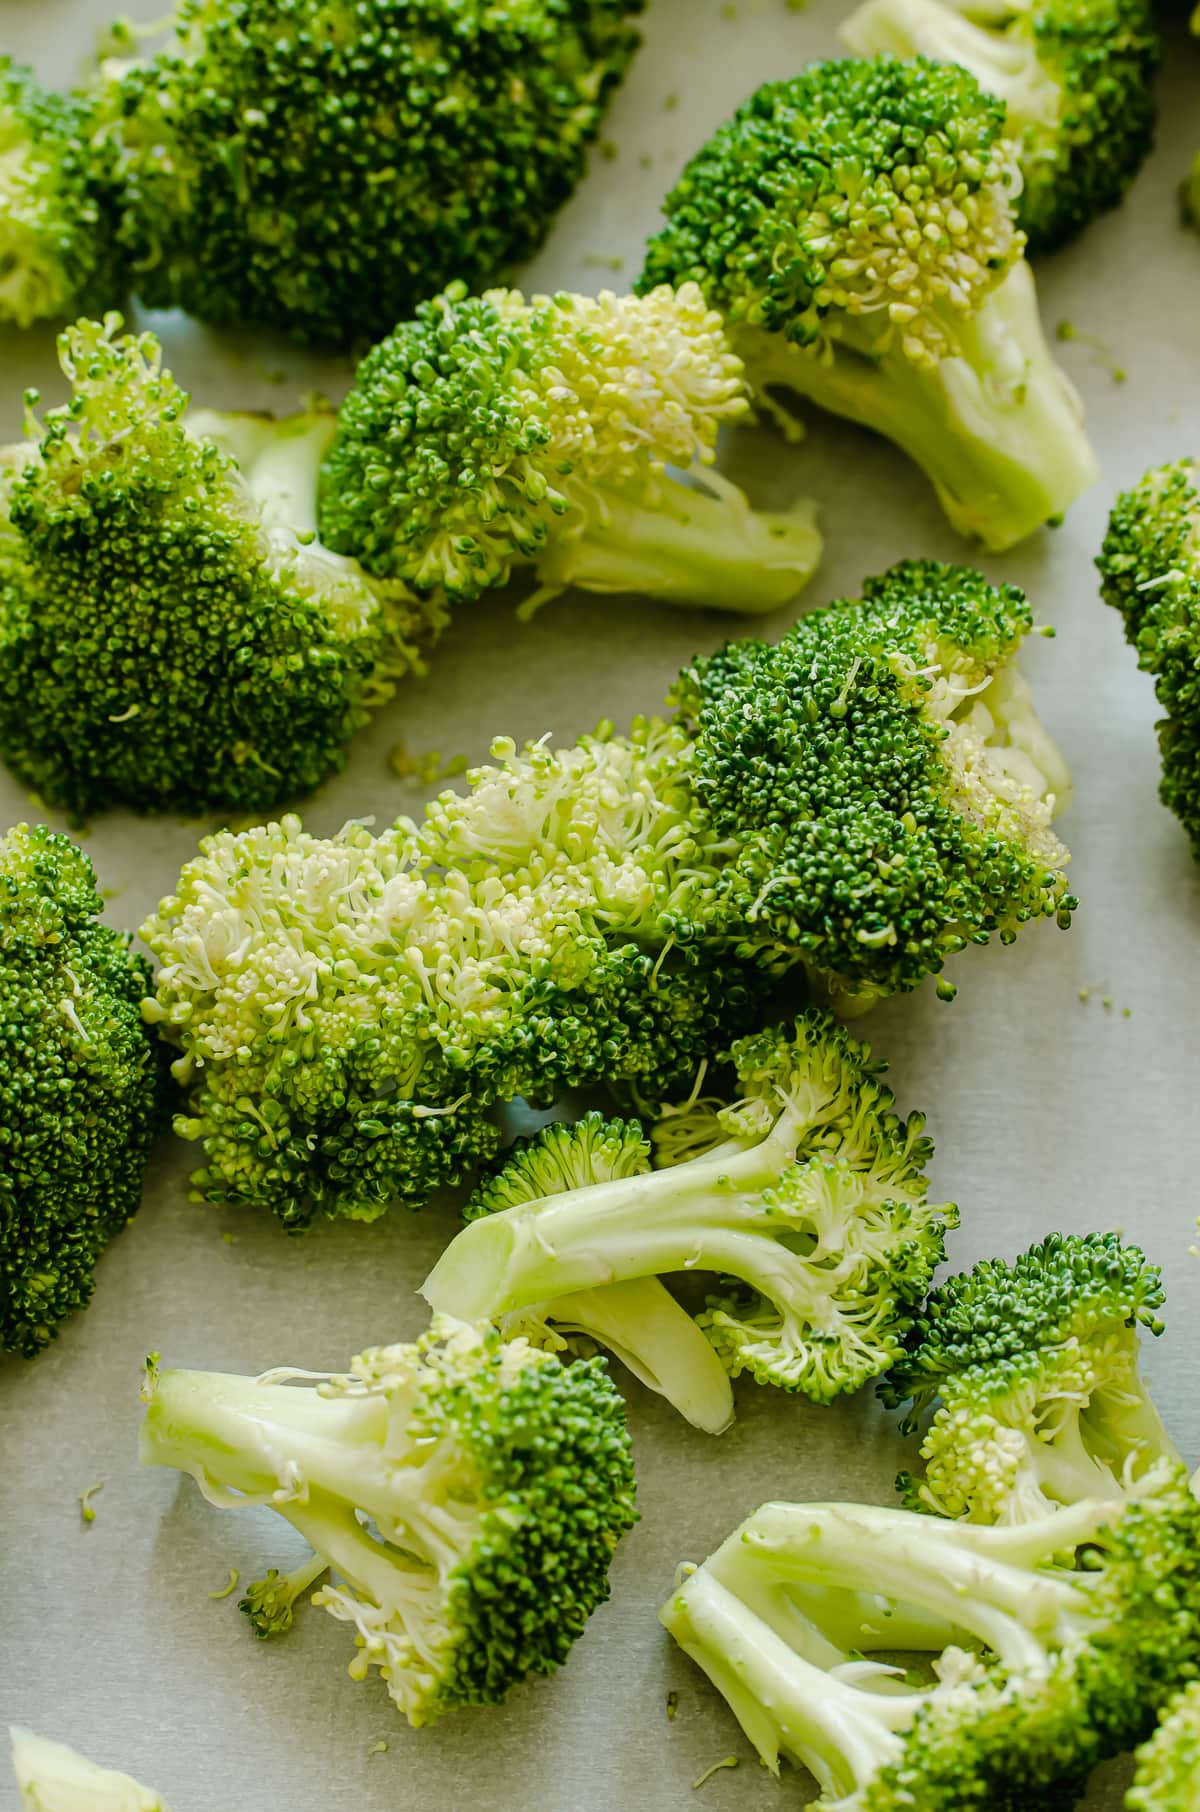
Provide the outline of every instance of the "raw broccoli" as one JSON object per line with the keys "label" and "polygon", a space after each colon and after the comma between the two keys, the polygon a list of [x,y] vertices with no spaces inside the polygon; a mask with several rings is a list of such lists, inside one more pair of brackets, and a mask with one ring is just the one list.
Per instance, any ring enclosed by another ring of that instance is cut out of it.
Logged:
{"label": "raw broccoli", "polygon": [[1162,768],[1160,798],[1178,816],[1200,861],[1200,472],[1194,460],[1184,459],[1149,472],[1135,487],[1116,498],[1099,561],[1104,599],[1121,613],[1128,642],[1136,649],[1139,667],[1154,675],[1156,696],[1165,714],[1157,726]]}
{"label": "raw broccoli", "polygon": [[1200,1681],[1193,1681],[1168,1705],[1157,1730],[1137,1752],[1135,1776],[1125,1802],[1127,1812],[1196,1812],[1200,1805]]}
{"label": "raw broccoli", "polygon": [[782,1755],[810,1769],[822,1790],[819,1806],[874,1812],[991,1812],[991,1808],[1063,1807],[1083,1792],[1091,1767],[1145,1737],[1163,1700],[1200,1669],[1200,1509],[1182,1474],[1164,1466],[1145,1478],[1127,1505],[1088,1499],[1018,1528],[980,1528],[895,1510],[848,1504],[768,1504],[751,1516],[702,1567],[687,1574],[660,1614],[666,1628],[720,1689],[767,1768],[777,1773]]}
{"label": "raw broccoli", "polygon": [[31,409],[26,431],[37,439],[6,450],[0,555],[0,751],[22,779],[77,816],[120,803],[143,809],[261,809],[316,785],[343,763],[345,742],[399,674],[418,660],[408,633],[436,625],[437,611],[407,602],[401,588],[368,580],[356,563],[327,552],[315,540],[317,468],[335,428],[331,413],[269,419],[185,415],[188,399],[161,364],[161,347],[152,334],[116,337],[120,316],[81,323],[60,336],[60,359],[74,395],[38,422]]}
{"label": "raw broccoli", "polygon": [[102,907],[91,862],[67,836],[21,823],[0,839],[0,1350],[32,1356],[54,1338],[62,1321],[90,1301],[99,1254],[138,1208],[147,1153],[165,1115],[165,1075],[138,1008],[150,982],[149,966],[130,951],[128,937],[98,922]]}
{"label": "raw broccoli", "polygon": [[[648,1388],[665,1398],[694,1425],[716,1435],[733,1421],[734,1409],[729,1375],[701,1327],[655,1276],[643,1276],[578,1290],[515,1310],[500,1319],[504,1337],[522,1336],[551,1353],[578,1355],[596,1343],[610,1351]],[[650,1144],[637,1121],[609,1120],[593,1111],[572,1126],[557,1121],[507,1149],[478,1183],[463,1211],[467,1221],[650,1172]]]}
{"label": "raw broccoli", "polygon": [[120,302],[125,282],[117,247],[118,212],[112,155],[93,141],[87,103],[47,91],[30,69],[0,55],[0,324],[25,328],[42,319],[102,310]]}
{"label": "raw broccoli", "polygon": [[157,1793],[140,1785],[128,1775],[103,1768],[68,1747],[19,1728],[10,1727],[13,1765],[21,1798],[22,1812],[169,1812],[166,1804]]}
{"label": "raw broccoli", "polygon": [[1014,205],[1021,184],[1013,145],[1004,138],[1004,107],[958,67],[883,57],[811,64],[795,78],[761,87],[694,157],[665,203],[667,223],[650,244],[639,287],[694,281],[725,316],[755,392],[781,386],[891,438],[926,470],[954,527],[1001,551],[1057,517],[1096,477],[1096,464],[1082,427],[1080,403],[1047,349]]}
{"label": "raw broccoli", "polygon": [[740,360],[730,350],[721,321],[692,283],[675,292],[664,286],[643,298],[563,294],[526,301],[519,291],[495,290],[473,299],[460,282],[420,309],[366,357],[340,410],[338,434],[324,465],[320,526],[327,545],[359,559],[368,571],[467,602],[508,581],[514,566],[531,566],[539,583],[520,611],[526,616],[569,585],[600,592],[637,591],[675,601],[753,614],[790,600],[812,574],[822,549],[809,502],[784,515],[754,513],[739,488],[711,469],[718,426],[750,414]]}
{"label": "raw broccoli", "polygon": [[162,28],[121,27],[99,78],[110,143],[116,145],[125,197],[123,236],[137,291],[150,306],[179,306],[213,324],[281,330],[299,340],[346,346],[375,340],[457,276],[474,285],[495,281],[534,252],[583,173],[586,149],[639,40],[630,22],[643,0],[360,0],[341,8],[310,0],[179,0],[161,46]]}
{"label": "raw broccoli", "polygon": [[563,1662],[591,1613],[608,1595],[608,1568],[618,1539],[635,1522],[633,1466],[621,1400],[599,1359],[566,1368],[521,1340],[503,1343],[497,1333],[437,1318],[417,1343],[370,1349],[354,1359],[346,1376],[325,1378],[283,1369],[254,1379],[199,1372],[148,1370],[141,1441],[142,1462],[188,1471],[217,1507],[267,1504],[293,1525],[338,1577],[313,1600],[357,1630],[351,1676],[362,1680],[377,1665],[394,1701],[416,1727],[457,1706],[500,1703],[526,1675],[551,1672]]}
{"label": "raw broccoli", "polygon": [[[877,1376],[898,1358],[913,1314],[944,1255],[944,1232],[958,1220],[952,1205],[930,1206],[924,1167],[933,1151],[918,1114],[900,1120],[869,1052],[826,1015],[817,1012],[745,1039],[732,1049],[737,1094],[715,1117],[708,1108],[686,1131],[670,1120],[670,1149],[700,1151],[651,1175],[618,1173],[610,1180],[545,1194],[475,1220],[453,1241],[421,1288],[434,1309],[473,1320],[527,1311],[554,1316],[554,1301],[581,1291],[601,1295],[632,1280],[691,1270],[717,1272],[726,1278],[700,1320],[726,1369],[825,1403]],[[638,1328],[632,1321],[621,1343],[636,1348]]]}
{"label": "raw broccoli", "polygon": [[143,1010],[182,1051],[173,1073],[192,1096],[176,1130],[203,1143],[207,1162],[194,1179],[198,1195],[209,1201],[266,1205],[294,1230],[320,1214],[372,1220],[398,1198],[418,1208],[440,1184],[458,1181],[499,1143],[488,1107],[517,1095],[546,1106],[567,1086],[619,1077],[656,1099],[687,1082],[702,1056],[756,1019],[768,981],[701,947],[673,953],[638,942],[632,915],[603,917],[582,893],[488,881],[472,889],[460,874],[433,878],[418,872],[412,828],[401,824],[375,837],[359,822],[329,840],[308,836],[293,816],[264,828],[211,837],[142,932],[159,961],[155,997]]}
{"label": "raw broccoli", "polygon": [[305,1595],[329,1568],[329,1561],[324,1555],[310,1554],[308,1558],[286,1574],[281,1575],[276,1568],[270,1568],[265,1578],[250,1583],[244,1597],[239,1600],[238,1608],[247,1615],[257,1637],[267,1639],[287,1632],[292,1626],[297,1600]]}
{"label": "raw broccoli", "polygon": [[841,36],[853,53],[867,57],[883,52],[956,64],[970,71],[982,88],[1005,103],[1005,131],[1015,141],[1022,181],[1016,216],[1033,252],[1050,250],[1073,237],[1102,212],[1119,204],[1152,147],[1156,112],[1152,87],[1162,49],[1148,0],[866,0],[841,26]]}
{"label": "raw broccoli", "polygon": [[912,1323],[907,1352],[880,1389],[891,1406],[912,1404],[902,1426],[911,1433],[936,1405],[920,1451],[926,1465],[924,1477],[900,1476],[908,1507],[986,1523],[1026,1522],[1081,1497],[1121,1497],[1152,1464],[1179,1457],[1139,1373],[1138,1329],[1162,1332],[1160,1271],[1115,1234],[1052,1235],[1012,1263],[989,1259],[939,1285]]}

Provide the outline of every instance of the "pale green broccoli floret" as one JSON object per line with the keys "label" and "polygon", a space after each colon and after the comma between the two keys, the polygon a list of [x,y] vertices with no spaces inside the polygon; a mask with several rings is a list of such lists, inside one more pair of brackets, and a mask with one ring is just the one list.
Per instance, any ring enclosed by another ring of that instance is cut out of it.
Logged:
{"label": "pale green broccoli floret", "polygon": [[1137,1752],[1135,1776],[1125,1802],[1127,1812],[1196,1812],[1200,1805],[1200,1681],[1194,1681],[1168,1705],[1156,1732]]}
{"label": "pale green broccoli floret", "polygon": [[875,1377],[899,1356],[910,1319],[944,1254],[944,1230],[957,1219],[952,1206],[928,1204],[924,1166],[932,1152],[919,1115],[899,1119],[868,1051],[825,1015],[813,1012],[788,1025],[743,1040],[730,1054],[738,1075],[734,1100],[714,1117],[705,1109],[690,1137],[675,1118],[667,1122],[670,1148],[702,1149],[664,1169],[551,1193],[475,1220],[456,1238],[421,1288],[436,1310],[469,1318],[505,1316],[576,1293],[682,1271],[716,1272],[724,1279],[699,1320],[727,1370],[825,1403]]}
{"label": "pale green broccoli floret", "polygon": [[[616,1356],[646,1387],[663,1396],[693,1424],[711,1433],[721,1433],[734,1418],[730,1378],[702,1329],[656,1277],[642,1277],[573,1292],[521,1308],[500,1318],[505,1337],[521,1335],[550,1352],[577,1353],[595,1342]],[[574,1125],[556,1123],[507,1149],[474,1190],[463,1212],[468,1221],[606,1182],[649,1173],[650,1144],[637,1121],[610,1120],[593,1111]]]}
{"label": "pale green broccoli floret", "polygon": [[366,357],[339,412],[339,430],[324,467],[320,530],[330,546],[359,559],[368,571],[465,602],[507,582],[515,567],[531,567],[539,583],[520,611],[525,616],[570,585],[597,592],[641,592],[663,600],[753,614],[786,604],[810,578],[822,551],[809,502],[784,515],[754,513],[742,491],[713,468],[718,426],[749,418],[748,393],[740,360],[730,348],[721,320],[693,283],[636,297],[534,296],[499,289],[474,299],[460,283],[422,308]]}
{"label": "pale green broccoli floret", "polygon": [[263,1640],[287,1632],[292,1626],[297,1600],[304,1596],[329,1568],[329,1561],[322,1555],[313,1555],[286,1574],[280,1574],[277,1568],[270,1568],[265,1577],[250,1584],[237,1607],[248,1617],[256,1636]]}
{"label": "pale green broccoli floret", "polygon": [[822,1791],[818,1806],[834,1812],[991,1812],[995,1807],[1061,1809],[1081,1795],[1094,1765],[1139,1741],[1153,1728],[1157,1707],[1200,1668],[1200,1509],[1181,1470],[1164,1465],[1145,1478],[1127,1504],[1089,1498],[1018,1528],[981,1528],[857,1504],[767,1504],[751,1516],[699,1569],[682,1568],[680,1583],[660,1614],[667,1629],[721,1691],[765,1765],[776,1774],[784,1757],[812,1771]]}
{"label": "pale green broccoli floret", "polygon": [[1084,1496],[1122,1498],[1140,1476],[1163,1459],[1176,1462],[1179,1457],[1139,1371],[1139,1327],[1158,1335],[1163,1294],[1160,1274],[1140,1250],[1113,1234],[1051,1235],[1010,1264],[991,1259],[938,1285],[913,1321],[905,1354],[880,1388],[886,1403],[911,1405],[903,1426],[911,1433],[936,1406],[922,1441],[923,1476],[902,1475],[899,1484],[910,1506],[982,1523],[1024,1522]]}
{"label": "pale green broccoli floret", "polygon": [[13,1726],[10,1730],[13,1764],[21,1797],[22,1812],[169,1812],[164,1799],[126,1774],[104,1768],[66,1746]]}
{"label": "pale green broccoli floret", "polygon": [[630,1443],[621,1402],[601,1359],[566,1367],[524,1342],[438,1316],[418,1342],[366,1350],[340,1378],[281,1369],[256,1378],[149,1368],[141,1436],[141,1460],[190,1473],[210,1502],[221,1508],[267,1504],[289,1522],[335,1574],[313,1600],[355,1630],[354,1679],[378,1667],[396,1706],[418,1727],[456,1707],[500,1703],[525,1676],[555,1671],[609,1590],[608,1569],[618,1539],[636,1520]]}

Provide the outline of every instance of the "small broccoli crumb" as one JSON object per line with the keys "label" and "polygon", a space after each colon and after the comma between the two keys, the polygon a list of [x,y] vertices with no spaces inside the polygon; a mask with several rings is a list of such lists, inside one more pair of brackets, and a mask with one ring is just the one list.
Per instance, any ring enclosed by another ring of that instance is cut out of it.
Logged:
{"label": "small broccoli crumb", "polygon": [[615,161],[619,154],[619,147],[613,140],[606,138],[599,141],[597,149],[602,159],[608,162]]}
{"label": "small broccoli crumb", "polygon": [[1091,988],[1086,985],[1079,987],[1078,993],[1078,997],[1081,1003],[1085,1004],[1089,1001],[1091,994]]}
{"label": "small broccoli crumb", "polygon": [[622,255],[592,252],[585,255],[584,262],[586,267],[605,269],[616,272],[624,268],[625,260]]}
{"label": "small broccoli crumb", "polygon": [[238,1587],[240,1576],[238,1569],[231,1566],[228,1573],[228,1582],[224,1587],[207,1594],[211,1600],[216,1601],[227,1599]]}
{"label": "small broccoli crumb", "polygon": [[389,1744],[387,1740],[383,1739],[379,1739],[370,1746],[367,1752],[368,1758],[387,1753],[389,1749]]}
{"label": "small broccoli crumb", "polygon": [[1115,384],[1121,385],[1127,381],[1128,374],[1126,369],[1117,363],[1110,343],[1099,336],[1078,329],[1071,321],[1063,319],[1059,321],[1055,329],[1056,337],[1060,342],[1077,342],[1091,351],[1095,363],[1109,374]]}
{"label": "small broccoli crumb", "polygon": [[91,1500],[96,1495],[104,1488],[102,1480],[85,1489],[78,1497],[82,1522],[89,1525],[95,1521],[96,1512]]}
{"label": "small broccoli crumb", "polygon": [[692,1782],[692,1790],[694,1791],[700,1788],[719,1771],[736,1768],[739,1764],[739,1757],[731,1754],[714,1763]]}
{"label": "small broccoli crumb", "polygon": [[460,754],[447,759],[437,750],[414,754],[409,753],[404,741],[395,743],[389,754],[389,764],[397,777],[403,780],[416,779],[423,785],[430,785],[454,778],[466,772],[469,764],[467,756]]}
{"label": "small broccoli crumb", "polygon": [[668,1721],[674,1721],[677,1714],[679,1695],[678,1691],[672,1690],[667,1694],[666,1705],[666,1713]]}
{"label": "small broccoli crumb", "polygon": [[668,112],[675,111],[679,105],[679,94],[675,91],[671,91],[664,97],[663,104],[663,109]]}

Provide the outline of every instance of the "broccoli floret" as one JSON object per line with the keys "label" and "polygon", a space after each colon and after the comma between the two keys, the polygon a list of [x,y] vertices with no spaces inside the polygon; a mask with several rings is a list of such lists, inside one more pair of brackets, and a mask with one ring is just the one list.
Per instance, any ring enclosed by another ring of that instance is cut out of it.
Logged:
{"label": "broccoli floret", "polygon": [[79,98],[58,95],[44,88],[30,69],[0,55],[0,324],[25,328],[43,319],[100,311],[120,302],[125,279],[117,248],[118,213],[112,154],[94,142],[87,104]]}
{"label": "broccoli floret", "polygon": [[1068,925],[1076,902],[1065,888],[1066,851],[1049,826],[1071,791],[1066,765],[1040,724],[1014,659],[1033,618],[1023,593],[958,567],[905,562],[864,584],[864,598],[807,614],[777,645],[746,639],[691,664],[675,687],[676,721],[639,723],[627,738],[607,727],[568,750],[494,744],[495,766],[474,771],[466,797],[449,791],[428,807],[420,844],[428,860],[483,878],[532,876],[559,889],[588,885],[604,915],[628,922],[636,910],[639,934],[679,946],[723,944],[777,971],[802,963],[816,987],[848,1012],[917,985],[955,953],[997,932],[1007,944],[1023,922],[1051,916]]}
{"label": "broccoli floret", "polygon": [[[729,1375],[700,1327],[657,1278],[650,1275],[585,1289],[522,1307],[500,1319],[505,1338],[522,1335],[546,1351],[576,1355],[596,1342],[617,1357],[648,1389],[662,1395],[690,1422],[709,1433],[722,1433],[733,1420],[734,1410]],[[650,1144],[637,1121],[609,1120],[593,1111],[573,1125],[553,1123],[531,1138],[515,1141],[478,1183],[463,1211],[468,1222],[551,1197],[650,1172]]]}
{"label": "broccoli floret", "polygon": [[1195,1812],[1200,1805],[1200,1682],[1192,1682],[1168,1705],[1156,1732],[1137,1752],[1135,1778],[1124,1802],[1128,1812]]}
{"label": "broccoli floret", "polygon": [[417,654],[408,634],[437,617],[315,542],[316,474],[335,427],[333,414],[299,415],[282,421],[204,414],[186,420],[187,398],[161,363],[161,348],[152,334],[118,337],[119,315],[81,323],[60,336],[60,356],[73,399],[26,426],[36,443],[9,449],[0,580],[0,749],[15,771],[45,798],[78,816],[119,803],[142,809],[261,809],[316,785],[343,763],[345,742]]}
{"label": "broccoli floret", "polygon": [[[745,1039],[732,1049],[738,1095],[718,1116],[719,1144],[649,1175],[628,1174],[545,1195],[473,1221],[451,1244],[421,1288],[434,1309],[469,1319],[504,1316],[572,1294],[687,1270],[713,1271],[727,1278],[700,1320],[726,1369],[825,1403],[877,1376],[899,1357],[912,1314],[944,1256],[944,1232],[957,1218],[952,1205],[930,1206],[923,1168],[932,1152],[919,1115],[900,1120],[869,1052],[826,1015],[813,1011],[795,1022]],[[679,1150],[679,1128],[669,1121],[673,1149]]]}
{"label": "broccoli floret", "polygon": [[128,26],[99,75],[125,193],[123,235],[138,292],[151,307],[179,307],[216,325],[276,329],[303,341],[345,345],[374,341],[457,276],[476,286],[497,281],[539,247],[557,210],[576,187],[611,90],[623,74],[639,39],[630,22],[643,0],[361,0],[335,8],[318,0],[179,0],[164,44]]}
{"label": "broccoli floret", "polygon": [[1102,595],[1122,616],[1127,640],[1136,651],[1139,667],[1154,676],[1156,696],[1165,715],[1157,726],[1162,768],[1160,798],[1180,820],[1200,862],[1200,473],[1194,460],[1184,459],[1149,472],[1135,487],[1116,498],[1098,564],[1102,577]]}
{"label": "broccoli floret", "polygon": [[32,1356],[54,1338],[62,1321],[90,1301],[99,1254],[138,1208],[148,1151],[165,1115],[165,1075],[140,1014],[140,1000],[150,986],[150,966],[130,952],[128,936],[98,922],[102,906],[90,860],[69,838],[40,826],[17,825],[0,840],[0,1350]]}
{"label": "broccoli floret", "polygon": [[1004,128],[1004,106],[956,66],[881,58],[811,64],[793,79],[760,88],[692,160],[666,202],[667,224],[651,242],[639,287],[694,281],[724,316],[757,394],[779,386],[888,436],[925,469],[954,527],[1001,551],[1057,517],[1096,479],[1096,463],[1081,426],[1081,406],[1047,347],[1013,202],[1021,181]]}
{"label": "broccoli floret", "polygon": [[313,1600],[357,1631],[353,1678],[378,1667],[393,1700],[416,1727],[457,1706],[500,1703],[519,1680],[560,1666],[594,1608],[608,1597],[608,1568],[618,1539],[636,1520],[631,1452],[621,1401],[600,1359],[566,1367],[524,1343],[438,1317],[417,1343],[371,1349],[354,1358],[346,1376],[323,1378],[284,1369],[253,1379],[220,1374],[150,1370],[140,1450],[143,1463],[175,1467],[190,1474],[217,1507],[267,1504],[290,1522],[337,1576]]}
{"label": "broccoli floret", "polygon": [[339,431],[324,465],[320,524],[327,545],[358,558],[367,570],[463,602],[507,582],[515,565],[533,567],[539,586],[519,612],[524,617],[571,585],[598,592],[637,591],[668,600],[753,614],[785,604],[804,585],[822,549],[808,502],[786,515],[755,514],[740,489],[711,469],[718,426],[750,414],[741,363],[729,348],[719,315],[707,307],[696,285],[656,290],[644,298],[563,294],[526,301],[520,292],[497,290],[472,299],[461,282],[421,308],[365,358],[339,413]]}
{"label": "broccoli floret", "polygon": [[13,1765],[21,1798],[22,1812],[168,1812],[165,1800],[127,1775],[101,1767],[65,1745],[50,1740],[23,1729],[10,1726]]}
{"label": "broccoli floret", "polygon": [[920,1448],[927,1467],[921,1479],[902,1473],[900,1483],[909,1507],[985,1523],[1030,1521],[1081,1497],[1121,1497],[1149,1466],[1179,1457],[1139,1373],[1138,1327],[1158,1335],[1163,1294],[1159,1270],[1137,1249],[1113,1234],[1051,1235],[1010,1264],[992,1259],[941,1283],[912,1322],[906,1352],[880,1390],[892,1407],[912,1403],[903,1427],[912,1433],[931,1407],[937,1406]]}
{"label": "broccoli floret", "polygon": [[264,1578],[250,1584],[237,1606],[248,1618],[256,1636],[261,1639],[267,1639],[287,1632],[292,1626],[297,1600],[306,1594],[329,1568],[329,1560],[322,1555],[313,1554],[304,1562],[282,1576],[276,1568],[270,1568]]}
{"label": "broccoli floret", "polygon": [[1048,251],[1075,236],[1100,213],[1119,204],[1152,147],[1156,112],[1152,85],[1162,50],[1148,0],[867,0],[841,26],[841,36],[853,53],[867,57],[883,52],[956,64],[970,71],[982,88],[1005,103],[1005,129],[1015,142],[1022,183],[1016,214],[1032,252]]}
{"label": "broccoli floret", "polygon": [[847,1504],[767,1504],[747,1520],[702,1567],[687,1574],[660,1614],[666,1628],[720,1689],[767,1768],[777,1773],[782,1755],[812,1770],[823,1792],[818,1805],[855,1812],[975,1812],[1073,1804],[1094,1764],[1141,1740],[1153,1725],[1156,1707],[1200,1668],[1200,1510],[1182,1474],[1166,1466],[1147,1478],[1127,1506],[1089,1499],[1023,1526],[1003,1529],[944,1523],[908,1512]]}

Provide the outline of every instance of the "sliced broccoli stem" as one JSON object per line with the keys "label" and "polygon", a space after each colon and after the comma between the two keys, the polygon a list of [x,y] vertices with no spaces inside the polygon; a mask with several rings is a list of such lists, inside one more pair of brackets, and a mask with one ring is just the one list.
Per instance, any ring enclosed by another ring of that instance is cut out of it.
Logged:
{"label": "sliced broccoli stem", "polygon": [[868,0],[844,21],[839,33],[847,47],[857,55],[891,54],[905,58],[924,56],[936,62],[957,64],[970,72],[985,90],[1005,101],[1008,130],[1012,136],[1031,126],[1054,131],[1062,108],[1062,89],[1040,63],[1032,37],[1009,36],[1003,28],[1013,14],[1001,15],[992,30],[979,24],[948,0]]}
{"label": "sliced broccoli stem", "polygon": [[251,493],[263,510],[264,522],[287,527],[300,540],[318,541],[318,492],[321,466],[337,431],[337,416],[329,410],[277,418],[264,413],[244,413],[198,410],[185,417],[186,430],[194,440],[211,440],[237,463]]}
{"label": "sliced broccoli stem", "polygon": [[831,411],[886,435],[905,451],[928,475],[951,522],[964,535],[980,539],[991,551],[1003,551],[1060,515],[1097,477],[1096,462],[1084,432],[1079,400],[1050,353],[1040,321],[1032,273],[1022,258],[976,311],[954,316],[948,328],[958,350],[932,368],[915,363],[901,350],[898,331],[873,343],[862,316],[854,319],[859,343],[834,341],[827,357],[806,353],[757,330],[737,336],[753,388],[786,387]]}
{"label": "sliced broccoli stem", "polygon": [[599,593],[640,593],[673,603],[753,615],[773,611],[792,600],[813,574],[823,549],[811,502],[805,501],[786,513],[760,513],[751,509],[742,491],[707,467],[692,485],[665,476],[652,501],[645,502],[612,492],[592,491],[581,498],[583,525],[576,533],[563,524],[536,565],[540,585],[517,612],[524,619],[571,585]]}
{"label": "sliced broccoli stem", "polygon": [[660,1620],[682,1649],[700,1666],[721,1692],[766,1766],[777,1775],[781,1751],[811,1770],[826,1796],[840,1800],[865,1787],[881,1769],[900,1756],[903,1746],[896,1734],[910,1725],[924,1701],[922,1693],[865,1691],[834,1676],[826,1669],[849,1661],[818,1637],[817,1659],[808,1659],[755,1614],[705,1566],[686,1579],[660,1612]]}
{"label": "sliced broccoli stem", "polygon": [[656,1277],[646,1277],[563,1296],[540,1306],[540,1316],[565,1333],[584,1334],[613,1353],[642,1384],[663,1397],[693,1425],[713,1435],[723,1432],[735,1418],[730,1378],[709,1340],[693,1319]]}

